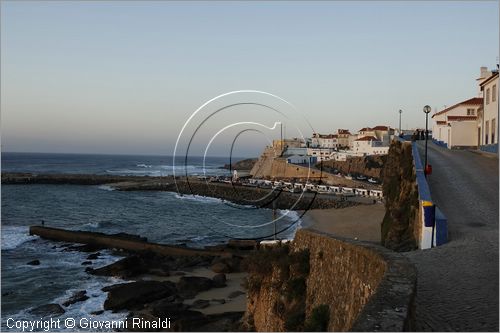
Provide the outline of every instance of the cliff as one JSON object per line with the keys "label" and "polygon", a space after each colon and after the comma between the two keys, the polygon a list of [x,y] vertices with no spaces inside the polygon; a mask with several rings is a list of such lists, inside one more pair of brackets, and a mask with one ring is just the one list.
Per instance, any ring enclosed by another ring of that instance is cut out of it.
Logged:
{"label": "cliff", "polygon": [[251,261],[248,268],[249,276],[247,282],[247,309],[245,316],[246,329],[260,331],[395,331],[411,330],[414,318],[414,308],[413,301],[416,285],[416,270],[403,256],[378,246],[355,241],[333,238],[329,235],[301,228],[297,233],[291,247],[283,246],[266,250]]}
{"label": "cliff", "polygon": [[324,169],[328,171],[331,170],[336,169],[340,171],[345,174],[349,173],[354,174],[362,174],[367,176],[376,178],[381,179],[383,175],[382,173],[383,167],[387,158],[387,155],[371,155],[373,156],[355,157],[350,157],[345,161],[335,161],[331,160],[322,162]]}
{"label": "cliff", "polygon": [[383,172],[383,191],[385,202],[386,213],[382,223],[381,233],[382,244],[386,247],[395,251],[409,251],[417,249],[417,235],[419,234],[418,211],[419,204],[418,199],[418,190],[416,180],[416,175],[413,163],[412,149],[410,143],[403,143],[399,141],[393,141],[390,147],[386,163]]}
{"label": "cliff", "polygon": [[[342,177],[338,177],[333,174],[328,172],[331,168],[325,168],[321,169],[319,164],[315,166],[307,166],[287,163],[286,158],[277,158],[274,151],[271,147],[267,147],[254,165],[250,173],[253,177],[267,179],[294,179],[303,182],[308,181],[312,182],[321,180],[323,184],[344,186],[351,187],[362,187],[370,189],[378,189],[378,186],[364,182],[346,179]],[[361,166],[356,166],[360,169],[372,167],[374,177],[379,178],[376,174],[378,174],[378,169],[382,161],[374,162],[363,162]],[[366,175],[372,176],[371,172]]]}

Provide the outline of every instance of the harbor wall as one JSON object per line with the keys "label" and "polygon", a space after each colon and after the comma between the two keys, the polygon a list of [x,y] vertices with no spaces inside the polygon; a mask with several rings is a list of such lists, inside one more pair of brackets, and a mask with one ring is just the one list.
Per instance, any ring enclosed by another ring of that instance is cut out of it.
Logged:
{"label": "harbor wall", "polygon": [[86,244],[99,247],[125,250],[135,252],[141,252],[148,251],[165,256],[214,256],[227,255],[227,253],[207,250],[171,246],[153,243],[135,237],[125,236],[120,234],[116,235],[112,235],[96,232],[76,231],[40,226],[30,226],[29,234],[39,236],[42,238],[56,241],[76,243]]}

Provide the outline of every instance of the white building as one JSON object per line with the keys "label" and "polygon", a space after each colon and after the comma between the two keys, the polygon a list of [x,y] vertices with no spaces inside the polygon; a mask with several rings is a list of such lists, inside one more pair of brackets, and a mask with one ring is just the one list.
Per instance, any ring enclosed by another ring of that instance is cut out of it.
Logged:
{"label": "white building", "polygon": [[338,137],[336,134],[327,134],[325,135],[317,133],[313,133],[313,135],[311,139],[311,147],[316,148],[339,148]]}
{"label": "white building", "polygon": [[330,159],[330,157],[331,153],[335,150],[332,148],[307,148],[307,155],[309,156],[316,157],[318,162]]}
{"label": "white building", "polygon": [[477,118],[478,110],[482,105],[483,99],[479,97],[474,97],[454,105],[434,114],[431,118],[435,121],[432,127],[432,136],[436,143],[443,145],[449,148],[474,147],[478,146],[479,133],[477,127]]}
{"label": "white building", "polygon": [[389,147],[384,145],[382,141],[373,136],[366,136],[359,138],[354,141],[352,149],[354,153],[366,155],[382,155],[388,153]]}
{"label": "white building", "polygon": [[[498,129],[499,103],[498,99],[499,79],[499,75],[498,71],[489,72],[490,76],[483,79],[479,84],[483,97],[483,105],[478,116],[477,127],[479,145],[482,150],[498,153]],[[482,73],[484,69],[482,66]]]}

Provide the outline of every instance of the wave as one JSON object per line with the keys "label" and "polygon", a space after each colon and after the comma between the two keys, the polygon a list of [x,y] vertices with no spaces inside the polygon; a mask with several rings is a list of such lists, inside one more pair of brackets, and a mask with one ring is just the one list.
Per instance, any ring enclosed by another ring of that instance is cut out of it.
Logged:
{"label": "wave", "polygon": [[33,236],[29,235],[29,228],[26,226],[2,226],[1,231],[2,229],[1,238],[1,250],[11,250],[16,248],[25,242],[33,240],[38,238],[37,236]]}
{"label": "wave", "polygon": [[114,191],[116,189],[112,187],[113,186],[105,185],[99,185],[98,188],[102,190],[110,191]]}
{"label": "wave", "polygon": [[145,168],[151,168],[152,166],[153,165],[149,165],[142,163],[138,164],[137,163],[136,167]]}
{"label": "wave", "polygon": [[218,198],[195,195],[187,194],[189,195],[180,195],[176,193],[174,194],[175,198],[183,200],[189,200],[204,203],[222,203],[225,201],[223,200]]}
{"label": "wave", "polygon": [[[85,290],[86,294],[89,298],[84,301],[75,303],[63,308],[65,309],[64,318],[70,317],[76,319],[77,325],[80,318],[92,318],[92,320],[103,321],[113,320],[119,321],[125,320],[129,311],[113,312],[109,310],[105,312],[103,305],[107,297],[107,293],[100,290],[105,286],[111,285],[119,283],[132,282],[114,277],[92,277],[90,280],[82,279],[78,287],[68,289],[58,296],[52,299],[49,303],[62,304],[78,291]],[[62,266],[69,265],[76,265],[80,266],[79,262],[83,261],[87,254],[76,252],[65,252],[63,256],[68,260],[58,261]],[[99,267],[112,263],[122,258],[111,254],[110,250],[103,250],[98,259],[94,260],[94,266]],[[16,320],[38,320],[39,318],[28,312],[32,308],[28,308],[8,316]],[[59,329],[51,329],[51,331],[71,331],[80,330],[79,326],[73,329],[67,329],[64,325],[60,325]],[[6,329],[5,322],[2,322],[2,331]],[[100,314],[90,314],[97,311],[104,311]]]}
{"label": "wave", "polygon": [[301,219],[299,214],[297,211],[289,210],[278,210],[278,214],[283,217],[289,219],[291,223],[296,223],[291,228],[284,232],[283,231],[283,236],[288,240],[293,240],[295,236],[295,234],[297,230],[302,228],[302,219]]}

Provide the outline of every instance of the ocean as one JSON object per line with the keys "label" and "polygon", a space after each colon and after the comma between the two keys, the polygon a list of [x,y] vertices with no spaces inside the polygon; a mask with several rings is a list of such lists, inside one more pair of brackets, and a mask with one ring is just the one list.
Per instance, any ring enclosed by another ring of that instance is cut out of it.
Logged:
{"label": "ocean", "polygon": [[[1,203],[2,330],[8,330],[5,323],[8,318],[27,320],[39,319],[28,313],[30,308],[49,303],[61,303],[78,290],[87,290],[88,300],[70,305],[62,317],[89,317],[91,312],[102,310],[106,295],[99,290],[104,286],[116,283],[116,279],[92,276],[84,272],[85,267],[81,264],[89,253],[63,251],[62,243],[44,240],[28,235],[29,225],[40,225],[43,219],[46,226],[111,233],[124,232],[143,236],[154,242],[199,247],[224,243],[231,237],[250,238],[273,234],[272,211],[268,209],[255,209],[246,206],[228,205],[220,199],[194,196],[182,196],[172,192],[150,191],[135,191],[127,192],[115,191],[106,186],[56,185],[2,185],[1,190]],[[145,156],[2,153],[2,172],[61,173],[162,176],[173,175],[172,156]],[[229,171],[220,168],[229,161],[225,158],[207,158],[204,168],[202,157],[188,159],[187,172],[191,175],[229,175]],[[291,211],[279,211],[278,230],[288,228],[279,238],[292,238],[300,223],[298,213]],[[99,267],[119,259],[110,251],[101,251],[102,255],[91,267]],[[93,317],[100,320],[125,318],[126,313],[112,313],[107,311]],[[176,163],[176,174],[184,173],[184,161],[179,159]],[[38,259],[41,265],[33,266],[26,263]]]}

